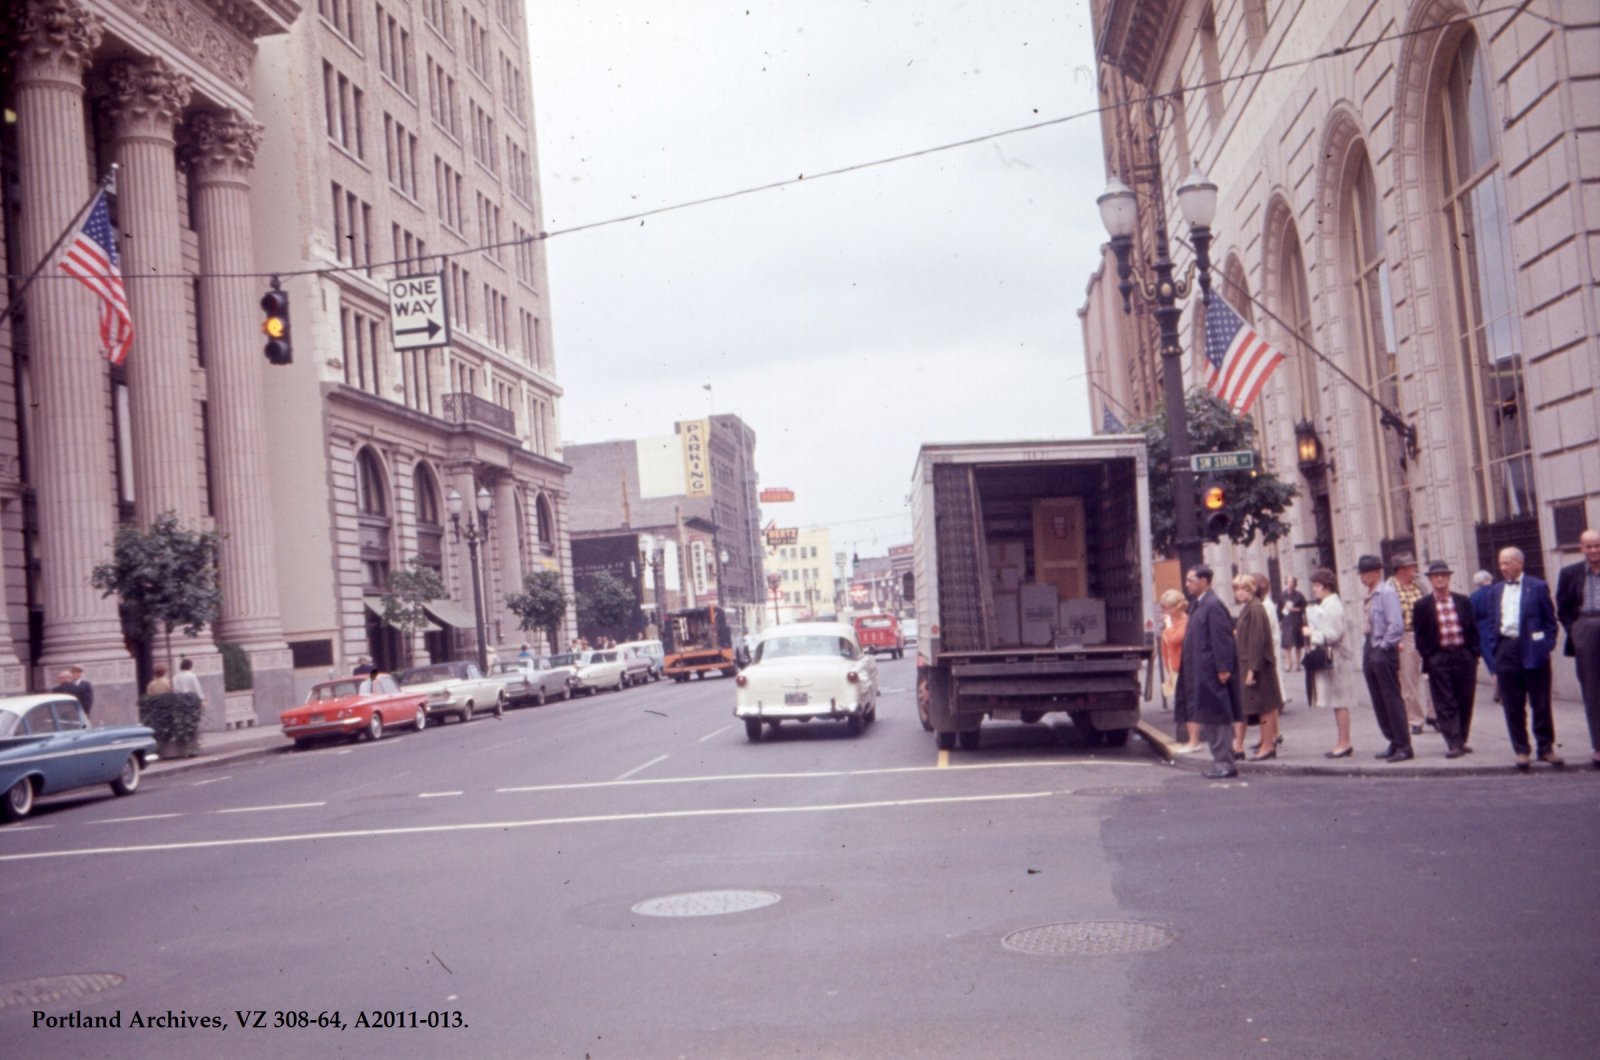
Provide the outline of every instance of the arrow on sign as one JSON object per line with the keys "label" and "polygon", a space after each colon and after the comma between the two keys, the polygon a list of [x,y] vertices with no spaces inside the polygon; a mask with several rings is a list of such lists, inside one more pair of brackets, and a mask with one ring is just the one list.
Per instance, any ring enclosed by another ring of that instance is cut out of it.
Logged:
{"label": "arrow on sign", "polygon": [[397,329],[394,333],[398,336],[420,334],[425,333],[430,340],[443,329],[435,320],[429,319],[425,326],[405,329]]}

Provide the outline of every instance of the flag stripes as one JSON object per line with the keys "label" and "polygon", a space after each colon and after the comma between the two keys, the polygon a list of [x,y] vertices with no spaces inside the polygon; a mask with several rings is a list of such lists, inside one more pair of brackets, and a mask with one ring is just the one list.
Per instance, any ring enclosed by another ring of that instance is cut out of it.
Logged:
{"label": "flag stripes", "polygon": [[1271,374],[1284,359],[1284,354],[1262,337],[1219,295],[1214,295],[1206,310],[1206,386],[1240,416],[1247,415]]}
{"label": "flag stripes", "polygon": [[91,207],[84,224],[64,250],[60,263],[61,270],[80,281],[101,299],[103,306],[100,322],[100,334],[108,360],[115,365],[122,365],[133,341],[132,321],[116,247],[115,234],[111,226],[106,192],[102,190]]}

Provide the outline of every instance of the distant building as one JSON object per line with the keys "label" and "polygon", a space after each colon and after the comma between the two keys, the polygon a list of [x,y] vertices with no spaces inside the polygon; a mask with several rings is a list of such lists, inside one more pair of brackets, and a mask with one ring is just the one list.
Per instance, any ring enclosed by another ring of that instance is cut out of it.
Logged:
{"label": "distant building", "polygon": [[839,603],[835,596],[832,560],[831,532],[826,528],[800,529],[795,545],[779,546],[771,550],[770,565],[780,576],[779,586],[778,615],[784,622],[816,619],[839,613]]}

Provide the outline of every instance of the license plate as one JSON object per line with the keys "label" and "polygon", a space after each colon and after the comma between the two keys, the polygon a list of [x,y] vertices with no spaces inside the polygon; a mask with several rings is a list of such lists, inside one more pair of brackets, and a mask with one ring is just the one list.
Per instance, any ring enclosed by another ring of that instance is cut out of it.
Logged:
{"label": "license plate", "polygon": [[309,719],[310,723],[319,723],[324,720],[324,716],[321,714],[312,714]]}
{"label": "license plate", "polygon": [[787,692],[784,698],[785,705],[806,705],[809,699],[808,694],[804,692]]}

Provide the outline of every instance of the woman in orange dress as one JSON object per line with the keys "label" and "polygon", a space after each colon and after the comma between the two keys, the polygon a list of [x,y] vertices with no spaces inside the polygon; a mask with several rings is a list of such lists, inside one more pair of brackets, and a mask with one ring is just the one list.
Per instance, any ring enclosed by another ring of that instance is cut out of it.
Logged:
{"label": "woman in orange dress", "polygon": [[1164,617],[1164,626],[1160,636],[1160,646],[1166,675],[1163,682],[1164,692],[1176,702],[1174,724],[1179,737],[1186,737],[1186,741],[1175,748],[1176,753],[1186,754],[1201,750],[1207,746],[1200,740],[1200,723],[1188,718],[1185,706],[1176,696],[1176,679],[1182,656],[1182,646],[1188,623],[1187,602],[1182,593],[1176,590],[1168,590],[1160,596],[1158,603]]}

